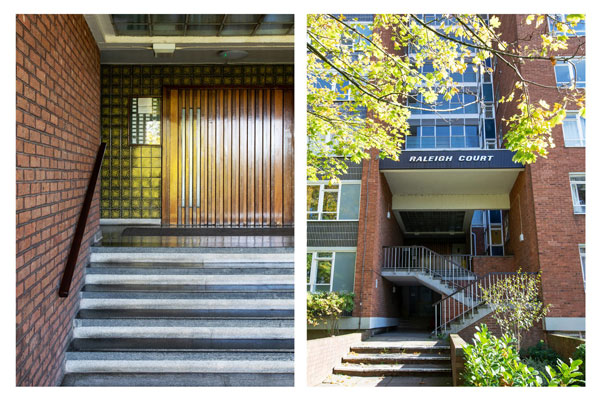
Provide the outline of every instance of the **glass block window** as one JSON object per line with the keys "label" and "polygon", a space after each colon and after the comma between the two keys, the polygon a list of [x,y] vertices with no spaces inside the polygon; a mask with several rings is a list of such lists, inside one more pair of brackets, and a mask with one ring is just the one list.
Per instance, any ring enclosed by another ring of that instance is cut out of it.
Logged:
{"label": "glass block window", "polygon": [[572,196],[574,212],[576,214],[585,214],[586,199],[585,192],[586,194],[585,173],[569,173],[570,180],[571,192]]}
{"label": "glass block window", "polygon": [[563,131],[563,135],[565,143],[565,147],[585,147],[585,129],[586,125],[585,118],[579,116],[579,112],[568,112],[566,117],[563,121],[562,127]]}
{"label": "glass block window", "polygon": [[555,64],[555,73],[557,85],[559,87],[569,87],[573,85],[578,88],[582,88],[585,87],[585,58],[577,58],[579,59],[574,59],[569,62],[565,61],[560,61]]}
{"label": "glass block window", "polygon": [[160,145],[161,141],[161,128],[160,105],[160,98],[131,98],[130,123],[130,145]]}

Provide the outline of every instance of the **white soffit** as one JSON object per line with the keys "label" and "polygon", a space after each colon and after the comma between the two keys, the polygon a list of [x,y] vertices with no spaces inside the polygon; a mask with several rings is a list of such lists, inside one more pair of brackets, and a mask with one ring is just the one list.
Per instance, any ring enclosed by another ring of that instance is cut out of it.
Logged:
{"label": "white soffit", "polygon": [[388,170],[383,172],[393,195],[490,195],[509,194],[519,173],[523,169],[448,169],[408,170]]}

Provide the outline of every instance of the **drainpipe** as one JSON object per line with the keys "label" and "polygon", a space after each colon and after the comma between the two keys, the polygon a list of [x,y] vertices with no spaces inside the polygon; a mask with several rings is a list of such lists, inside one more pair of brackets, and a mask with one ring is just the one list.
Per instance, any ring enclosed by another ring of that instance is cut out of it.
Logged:
{"label": "drainpipe", "polygon": [[362,298],[363,300],[364,273],[365,265],[365,259],[367,246],[366,245],[366,240],[369,205],[369,184],[371,163],[375,160],[370,158],[367,171],[366,194],[366,198],[365,215],[363,241],[363,250],[361,272],[361,279],[359,301],[359,325],[358,330],[362,329],[361,328],[363,305]]}

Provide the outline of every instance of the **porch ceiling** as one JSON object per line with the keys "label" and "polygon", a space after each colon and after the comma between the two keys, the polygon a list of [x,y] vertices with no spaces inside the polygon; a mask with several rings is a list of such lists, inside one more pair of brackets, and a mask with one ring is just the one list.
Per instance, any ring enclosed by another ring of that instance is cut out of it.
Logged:
{"label": "porch ceiling", "polygon": [[[294,28],[292,15],[256,14],[216,15],[212,14],[150,15],[142,14],[129,16],[137,18],[138,22],[126,24],[127,19],[107,14],[86,14],[85,18],[101,52],[101,64],[223,64],[226,60],[218,54],[222,51],[241,50],[247,52],[247,56],[238,60],[227,60],[228,64],[277,64],[294,63]],[[167,57],[154,57],[153,44],[175,44],[175,52]]]}

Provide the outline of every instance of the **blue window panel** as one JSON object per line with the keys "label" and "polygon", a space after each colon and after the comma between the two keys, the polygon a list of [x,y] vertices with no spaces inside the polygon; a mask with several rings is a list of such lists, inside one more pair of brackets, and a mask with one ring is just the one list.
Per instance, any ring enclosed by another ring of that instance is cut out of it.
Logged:
{"label": "blue window panel", "polygon": [[336,252],[335,256],[335,260],[332,291],[345,292],[352,292],[354,289],[354,280],[356,257],[356,253],[352,252]]}
{"label": "blue window panel", "polygon": [[454,148],[464,148],[465,146],[465,137],[452,137],[451,140],[451,147]]}
{"label": "blue window panel", "polygon": [[555,65],[555,71],[557,84],[561,85],[559,86],[565,85],[569,85],[571,81],[570,70],[570,69],[569,65],[565,63],[566,64],[559,64]]}
{"label": "blue window panel", "polygon": [[441,136],[446,137],[450,135],[450,127],[448,126],[437,126],[436,129],[437,129],[436,136]]}
{"label": "blue window panel", "polygon": [[479,104],[475,103],[465,107],[465,113],[470,114],[477,114],[478,112],[478,105]]}
{"label": "blue window panel", "polygon": [[435,127],[431,126],[423,126],[425,127],[421,127],[421,132],[422,136],[434,136],[435,132]]}
{"label": "blue window panel", "polygon": [[502,256],[504,255],[503,246],[492,246],[491,249],[491,255],[494,256]]}
{"label": "blue window panel", "polygon": [[434,71],[433,64],[431,64],[427,63],[429,64],[424,64],[422,68],[423,73],[429,73],[429,72],[433,73]]}
{"label": "blue window panel", "polygon": [[450,146],[450,138],[448,137],[443,137],[440,136],[436,137],[436,148],[449,148]]}
{"label": "blue window panel", "polygon": [[485,66],[489,68],[493,67],[492,66],[492,60],[493,59],[489,58],[485,60]]}
{"label": "blue window panel", "polygon": [[486,119],[485,122],[485,137],[488,139],[492,139],[496,137],[495,130],[495,124],[493,119]]}
{"label": "blue window panel", "polygon": [[586,74],[585,69],[585,60],[581,59],[583,60],[580,60],[574,61],[575,66],[577,74],[577,87],[585,87]]}
{"label": "blue window panel", "polygon": [[410,128],[409,128],[411,136],[418,136],[420,132],[420,127],[416,126],[410,126]]}
{"label": "blue window panel", "polygon": [[466,139],[466,146],[464,147],[471,148],[478,148],[479,146],[479,138],[476,136],[468,136],[464,139]]}
{"label": "blue window panel", "polygon": [[450,76],[454,82],[458,82],[459,83],[463,81],[463,77],[462,74],[458,73],[451,73]]}
{"label": "blue window panel", "polygon": [[451,135],[454,136],[464,136],[464,126],[452,126],[451,129]]}
{"label": "blue window panel", "polygon": [[422,140],[422,148],[435,148],[435,138],[433,137],[423,137]]}
{"label": "blue window panel", "polygon": [[474,125],[469,125],[465,126],[465,135],[468,136],[477,136],[478,134],[478,127]]}
{"label": "blue window panel", "polygon": [[466,72],[463,75],[464,82],[476,82],[476,73],[474,72],[468,67]]}
{"label": "blue window panel", "polygon": [[419,148],[419,138],[414,136],[408,136],[406,139],[406,148],[408,149],[412,149]]}
{"label": "blue window panel", "polygon": [[483,93],[484,101],[489,102],[493,102],[493,94],[492,85],[490,84],[484,84],[483,87]]}
{"label": "blue window panel", "polygon": [[499,210],[490,210],[489,214],[490,218],[490,223],[501,223],[501,211]]}

